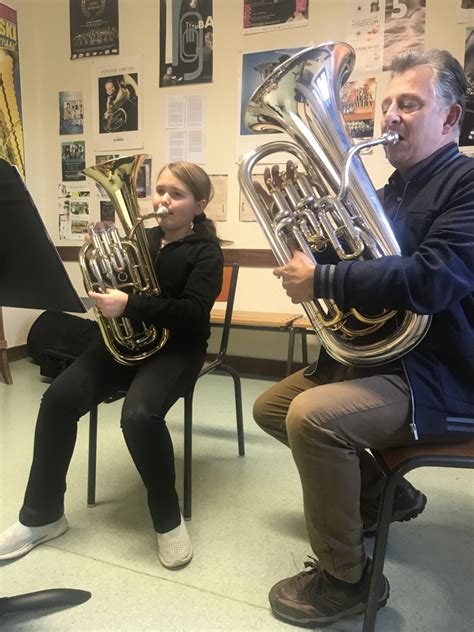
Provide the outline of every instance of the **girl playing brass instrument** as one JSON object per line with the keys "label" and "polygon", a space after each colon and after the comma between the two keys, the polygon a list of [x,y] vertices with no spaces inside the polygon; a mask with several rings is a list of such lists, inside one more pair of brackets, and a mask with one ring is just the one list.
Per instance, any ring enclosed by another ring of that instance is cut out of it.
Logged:
{"label": "girl playing brass instrument", "polygon": [[185,161],[166,165],[159,174],[153,201],[154,208],[166,207],[167,213],[159,219],[160,225],[147,231],[151,255],[161,290],[161,296],[130,295],[114,289],[102,294],[90,292],[105,318],[121,316],[150,323],[169,330],[170,339],[158,352],[133,366],[126,366],[117,362],[101,340],[92,345],[50,385],[41,402],[36,430],[33,462],[19,520],[0,535],[0,559],[12,559],[27,553],[36,545],[61,535],[69,528],[64,513],[64,495],[66,488],[66,475],[75,444],[78,419],[117,390],[127,390],[121,413],[121,426],[128,449],[147,490],[149,510],[158,539],[158,554],[161,563],[168,568],[183,566],[192,559],[192,546],[180,512],[176,490],[173,446],[165,420],[168,410],[192,386],[204,362],[210,330],[210,311],[222,285],[223,257],[213,223],[205,217],[204,210],[211,197],[212,187],[209,177],[199,166]]}

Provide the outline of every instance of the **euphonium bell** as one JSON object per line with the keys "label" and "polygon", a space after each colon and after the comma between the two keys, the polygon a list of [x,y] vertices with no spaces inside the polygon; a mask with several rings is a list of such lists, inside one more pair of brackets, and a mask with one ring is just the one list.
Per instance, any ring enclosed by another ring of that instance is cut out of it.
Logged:
{"label": "euphonium bell", "polygon": [[[248,127],[257,132],[269,133],[285,131],[294,142],[278,141],[261,146],[244,157],[239,170],[240,185],[280,265],[288,264],[295,244],[316,263],[336,263],[341,260],[368,260],[390,255],[400,255],[400,249],[369,177],[358,155],[361,148],[397,142],[398,137],[394,132],[355,146],[347,132],[340,106],[340,90],[352,71],[355,61],[355,51],[346,43],[332,42],[303,50],[279,65],[253,94],[247,107],[245,120]],[[388,309],[379,314],[364,314],[353,308],[344,313],[332,299],[317,299],[303,306],[323,346],[332,357],[344,364],[366,366],[378,365],[399,358],[411,350],[421,341],[429,326],[432,317]],[[305,172],[280,184],[270,182],[273,204],[268,205],[255,187],[252,176],[255,167],[260,160],[270,163],[271,156],[291,154],[302,164]]]}
{"label": "euphonium bell", "polygon": [[[112,202],[125,234],[121,237],[115,225],[98,232],[90,231],[91,240],[83,245],[80,252],[79,261],[86,291],[104,292],[108,289],[114,288],[130,294],[144,294],[150,296],[159,296],[160,292],[148,246],[143,220],[168,214],[165,208],[141,217],[135,186],[137,174],[145,155],[139,155],[111,160],[85,169],[83,173],[92,178],[104,188]],[[143,322],[135,323],[124,317],[110,318],[104,317],[98,308],[94,306],[94,312],[106,345],[117,362],[126,365],[131,365],[152,355],[161,349],[168,339],[169,335],[168,331]]]}

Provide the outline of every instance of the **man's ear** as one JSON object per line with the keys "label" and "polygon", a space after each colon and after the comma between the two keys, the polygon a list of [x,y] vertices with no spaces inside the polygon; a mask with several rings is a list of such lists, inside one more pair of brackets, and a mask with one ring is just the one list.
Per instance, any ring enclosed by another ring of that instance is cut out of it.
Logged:
{"label": "man's ear", "polygon": [[449,107],[443,128],[443,133],[446,134],[452,131],[457,125],[462,113],[462,107],[458,104],[453,104]]}

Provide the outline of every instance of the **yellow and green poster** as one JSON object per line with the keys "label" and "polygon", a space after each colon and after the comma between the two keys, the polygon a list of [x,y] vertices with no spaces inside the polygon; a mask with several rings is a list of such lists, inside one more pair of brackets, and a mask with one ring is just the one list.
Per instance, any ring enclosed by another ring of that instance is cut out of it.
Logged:
{"label": "yellow and green poster", "polygon": [[23,129],[21,110],[21,101],[19,55],[17,21],[17,12],[0,2],[0,157],[17,167],[23,178],[25,177]]}

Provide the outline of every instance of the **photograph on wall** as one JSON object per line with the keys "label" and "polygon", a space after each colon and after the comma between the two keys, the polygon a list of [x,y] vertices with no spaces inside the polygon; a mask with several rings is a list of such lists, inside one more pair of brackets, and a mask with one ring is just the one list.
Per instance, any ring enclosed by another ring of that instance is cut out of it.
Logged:
{"label": "photograph on wall", "polygon": [[70,43],[71,53],[70,60],[102,55],[119,55],[119,19],[118,0],[69,0],[70,20]]}
{"label": "photograph on wall", "polygon": [[368,79],[357,81],[349,81],[345,83],[341,90],[341,107],[346,126],[351,137],[360,141],[373,138],[374,134],[376,83],[375,78],[368,78]]}
{"label": "photograph on wall", "polygon": [[0,145],[0,158],[16,166],[24,179],[25,177],[25,164],[23,130],[20,81],[19,45],[17,22],[17,12],[4,4],[0,3]]}
{"label": "photograph on wall", "polygon": [[83,112],[83,102],[82,93],[77,91],[59,91],[59,135],[75,135],[84,133]]}
{"label": "photograph on wall", "polygon": [[474,0],[457,0],[457,4],[456,23],[474,23]]}
{"label": "photograph on wall", "polygon": [[143,199],[147,199],[151,198],[152,194],[151,186],[152,170],[152,157],[146,157],[139,168],[136,180],[136,185],[137,197]]}
{"label": "photograph on wall", "polygon": [[384,0],[375,1],[371,0],[352,0],[347,8],[346,33],[344,40],[354,48],[356,55],[355,71],[360,72],[379,72],[382,68],[384,21]]}
{"label": "photograph on wall", "polygon": [[143,137],[141,120],[142,112],[141,93],[142,89],[141,80],[142,57],[136,57],[122,60],[116,64],[112,63],[111,59],[96,61],[93,68],[94,131],[95,149],[99,150],[139,148],[143,147]]}
{"label": "photograph on wall", "polygon": [[309,0],[243,0],[243,22],[244,34],[250,34],[281,29],[305,26],[308,24],[309,10]]}
{"label": "photograph on wall", "polygon": [[58,187],[58,205],[59,239],[74,239],[82,241],[90,220],[91,191],[88,185],[77,183],[61,183]]}
{"label": "photograph on wall", "polygon": [[389,70],[394,56],[405,51],[420,51],[424,49],[425,31],[426,9],[426,0],[386,0],[385,7],[383,70]]}
{"label": "photograph on wall", "polygon": [[165,25],[160,30],[160,41],[159,86],[164,87],[200,83],[207,83],[212,82],[213,74],[213,7],[212,0],[160,0],[160,25]]}
{"label": "photograph on wall", "polygon": [[242,58],[242,81],[241,100],[240,123],[240,135],[250,135],[255,133],[246,127],[244,118],[246,109],[249,101],[253,93],[273,71],[276,67],[288,59],[293,55],[304,49],[302,48],[293,48],[289,49],[280,49],[265,51],[254,53],[243,54]]}
{"label": "photograph on wall", "polygon": [[65,182],[74,181],[81,181],[86,179],[86,176],[81,172],[85,167],[85,141],[73,141],[71,142],[65,142],[61,143],[62,180]]}
{"label": "photograph on wall", "polygon": [[113,202],[109,200],[100,200],[100,221],[109,226],[115,223],[115,208]]}
{"label": "photograph on wall", "polygon": [[466,27],[465,46],[464,67],[467,83],[466,103],[465,114],[461,129],[459,141],[459,146],[470,146],[474,145],[474,27]]}

